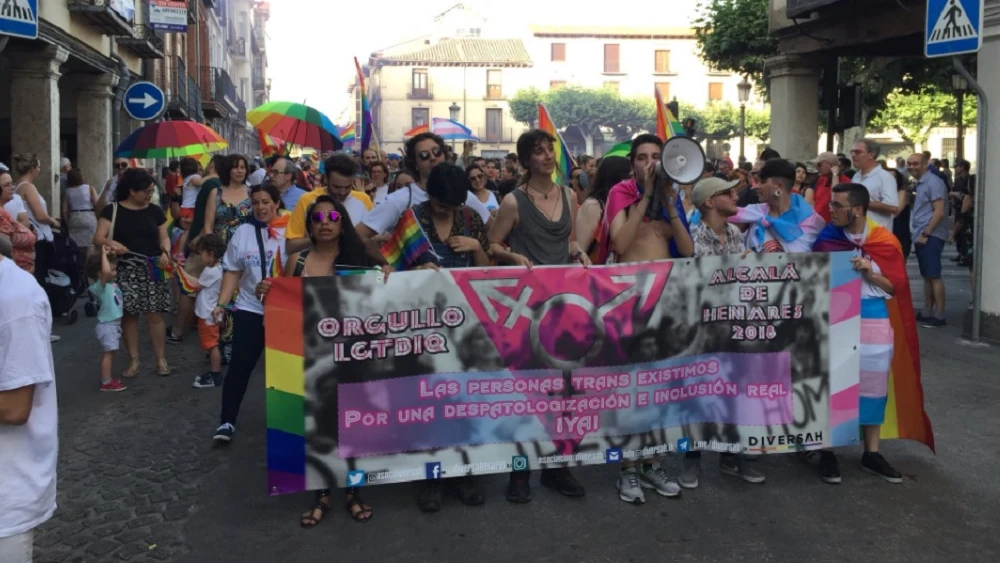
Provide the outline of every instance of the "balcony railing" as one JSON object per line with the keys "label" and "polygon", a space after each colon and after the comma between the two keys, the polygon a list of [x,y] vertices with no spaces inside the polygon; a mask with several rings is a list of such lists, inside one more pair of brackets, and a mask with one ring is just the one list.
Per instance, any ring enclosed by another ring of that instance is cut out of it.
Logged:
{"label": "balcony railing", "polygon": [[253,90],[265,90],[265,80],[263,76],[257,73],[256,68],[255,70],[252,79]]}
{"label": "balcony railing", "polygon": [[162,59],[164,56],[164,41],[153,29],[144,24],[135,24],[133,28],[132,36],[123,36],[116,39],[118,44],[130,50],[142,59]]}
{"label": "balcony railing", "polygon": [[213,67],[201,67],[201,91],[202,109],[208,118],[229,118],[236,122],[245,123],[246,107],[229,75],[224,69]]}
{"label": "balcony railing", "polygon": [[412,84],[407,96],[408,99],[423,100],[430,100],[434,99],[433,86],[429,81],[425,87],[418,87]]}
{"label": "balcony railing", "polygon": [[482,143],[514,143],[514,137],[513,128],[506,128],[502,127],[496,128],[486,127],[482,127],[478,129],[477,135]]}
{"label": "balcony railing", "polygon": [[189,86],[187,69],[183,59],[179,57],[175,57],[173,70],[170,80],[170,84],[168,102],[168,111],[175,115],[183,117],[188,117],[189,106],[188,101],[188,86]]}
{"label": "balcony railing", "polygon": [[189,118],[196,121],[203,122],[204,120],[202,105],[202,96],[201,89],[196,79],[190,75],[187,77],[188,87],[188,110]]}
{"label": "balcony railing", "polygon": [[244,58],[247,58],[246,45],[246,38],[239,38],[234,40],[230,43],[231,51],[233,55]]}
{"label": "balcony railing", "polygon": [[133,32],[133,22],[112,7],[113,0],[67,0],[67,6],[70,13],[76,15],[106,35],[113,36],[131,36]]}

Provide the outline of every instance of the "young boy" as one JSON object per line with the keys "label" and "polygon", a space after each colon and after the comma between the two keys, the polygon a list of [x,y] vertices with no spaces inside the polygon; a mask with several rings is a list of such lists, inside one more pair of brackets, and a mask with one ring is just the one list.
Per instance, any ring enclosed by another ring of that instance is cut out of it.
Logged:
{"label": "young boy", "polygon": [[114,281],[117,257],[108,246],[103,246],[100,252],[91,254],[85,265],[85,273],[88,279],[98,280],[88,288],[94,294],[99,307],[95,332],[102,349],[100,364],[101,368],[101,379],[100,392],[119,392],[127,389],[118,378],[112,378],[112,365],[122,335],[121,320],[123,313],[123,293]]}
{"label": "young boy", "polygon": [[198,280],[199,289],[195,301],[195,313],[198,318],[198,332],[202,347],[209,354],[211,364],[210,371],[197,377],[192,385],[197,388],[221,387],[223,380],[221,369],[221,355],[218,347],[220,334],[218,319],[213,318],[212,313],[217,304],[221,288],[223,273],[220,261],[226,250],[226,244],[217,234],[207,234],[199,240],[195,248],[205,266]]}

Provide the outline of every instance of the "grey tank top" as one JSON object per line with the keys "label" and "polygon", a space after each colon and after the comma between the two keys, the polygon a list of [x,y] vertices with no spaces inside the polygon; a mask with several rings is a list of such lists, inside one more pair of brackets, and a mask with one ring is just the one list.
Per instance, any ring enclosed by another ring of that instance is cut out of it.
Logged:
{"label": "grey tank top", "polygon": [[518,220],[509,236],[510,249],[514,252],[525,256],[535,265],[561,265],[570,263],[569,250],[569,238],[572,231],[571,214],[565,188],[562,195],[563,207],[560,219],[554,222],[549,220],[532,202],[523,189],[517,188],[512,192],[518,204]]}

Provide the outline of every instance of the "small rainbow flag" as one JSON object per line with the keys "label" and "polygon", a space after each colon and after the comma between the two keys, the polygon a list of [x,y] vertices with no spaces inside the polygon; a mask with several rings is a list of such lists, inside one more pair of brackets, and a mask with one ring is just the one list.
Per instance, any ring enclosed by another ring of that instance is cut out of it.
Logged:
{"label": "small rainbow flag", "polygon": [[411,129],[404,133],[404,137],[409,138],[413,137],[419,134],[431,132],[430,123],[427,124],[420,125]]}
{"label": "small rainbow flag", "polygon": [[657,127],[657,135],[661,140],[665,141],[675,136],[684,136],[685,133],[682,125],[670,109],[665,104],[659,88],[655,88],[655,95],[657,111],[656,115]]}
{"label": "small rainbow flag", "polygon": [[179,264],[175,269],[175,276],[178,282],[178,285],[183,294],[190,296],[194,295],[201,289],[196,279],[192,278]]}
{"label": "small rainbow flag", "polygon": [[553,174],[553,181],[560,184],[569,185],[572,168],[576,165],[574,160],[570,154],[567,146],[550,117],[548,112],[542,103],[538,105],[539,118],[539,129],[548,133],[555,139],[554,150],[557,164]]}
{"label": "small rainbow flag", "polygon": [[433,253],[433,249],[427,236],[421,227],[412,208],[406,210],[398,221],[396,228],[390,239],[383,243],[380,248],[381,254],[391,266],[397,270],[404,270],[409,268],[424,254],[428,252]]}
{"label": "small rainbow flag", "polygon": [[268,278],[278,278],[283,277],[283,266],[280,248],[275,251],[274,257],[272,257],[270,266],[268,270],[269,273]]}
{"label": "small rainbow flag", "polygon": [[165,282],[169,280],[172,274],[172,268],[168,267],[168,269],[160,268],[158,262],[160,257],[146,257],[146,267],[150,280],[156,282]]}
{"label": "small rainbow flag", "polygon": [[345,146],[351,144],[353,144],[356,140],[355,125],[356,124],[352,123],[344,127],[338,129],[338,133],[341,140]]}

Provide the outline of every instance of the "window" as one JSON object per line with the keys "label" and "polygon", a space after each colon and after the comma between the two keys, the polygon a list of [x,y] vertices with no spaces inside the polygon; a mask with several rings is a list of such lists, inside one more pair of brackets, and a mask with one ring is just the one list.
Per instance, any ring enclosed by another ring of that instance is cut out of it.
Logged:
{"label": "window", "polygon": [[426,99],[430,97],[428,73],[427,69],[414,69],[412,72],[412,83],[411,98],[420,99]]}
{"label": "window", "polygon": [[503,119],[502,109],[498,108],[488,108],[486,111],[486,142],[502,142],[502,117]]}
{"label": "window", "polygon": [[944,157],[953,160],[956,158],[958,145],[956,138],[942,138],[942,141],[940,154]]}
{"label": "window", "polygon": [[554,89],[567,86],[566,85],[566,81],[558,80],[552,80],[554,81],[550,81],[550,89]]}
{"label": "window", "polygon": [[708,95],[709,101],[718,101],[722,100],[723,96],[723,84],[719,82],[709,82],[709,91]]}
{"label": "window", "polygon": [[654,73],[659,74],[665,74],[670,73],[670,50],[656,50],[654,58]]}
{"label": "window", "polygon": [[605,81],[603,84],[604,87],[615,91],[616,92],[620,92],[620,83],[617,81]]}
{"label": "window", "polygon": [[620,48],[620,44],[604,44],[604,73],[619,73],[620,69],[619,58]]}
{"label": "window", "polygon": [[656,82],[655,85],[656,89],[659,93],[664,103],[671,101],[670,92],[670,82]]}
{"label": "window", "polygon": [[566,43],[551,43],[551,61],[556,62],[564,62],[566,59]]}
{"label": "window", "polygon": [[503,96],[502,91],[502,71],[498,69],[494,70],[487,70],[487,99],[502,99]]}
{"label": "window", "polygon": [[429,124],[430,119],[429,116],[429,108],[411,108],[411,126],[413,128]]}

